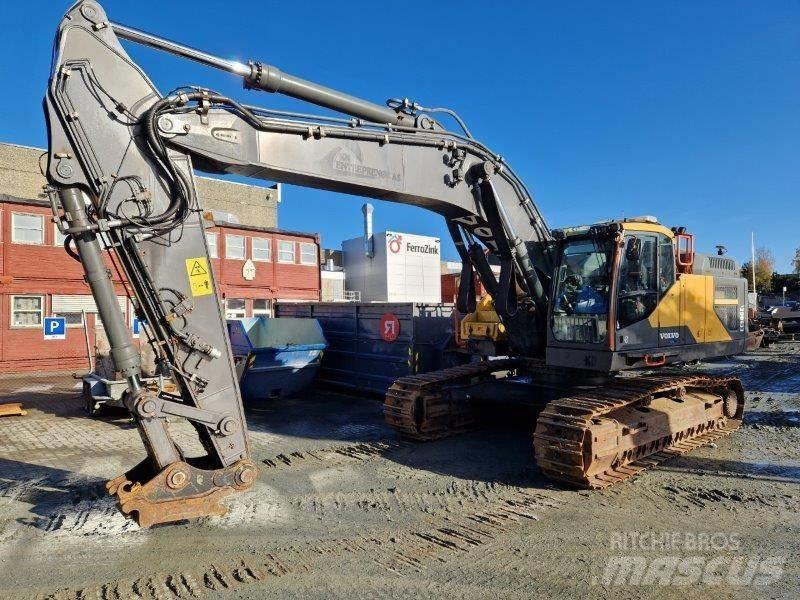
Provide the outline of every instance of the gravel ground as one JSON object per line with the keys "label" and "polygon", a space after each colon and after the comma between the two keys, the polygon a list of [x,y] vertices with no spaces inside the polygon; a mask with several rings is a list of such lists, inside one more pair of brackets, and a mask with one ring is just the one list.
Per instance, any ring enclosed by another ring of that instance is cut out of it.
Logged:
{"label": "gravel ground", "polygon": [[[250,492],[234,498],[228,516],[143,530],[121,516],[103,489],[104,482],[141,460],[143,450],[130,421],[115,413],[93,421],[86,417],[73,379],[33,377],[0,381],[0,400],[23,400],[28,416],[0,418],[0,598],[240,598],[505,597],[726,598],[797,598],[800,566],[800,344],[780,344],[744,357],[697,367],[715,373],[737,372],[748,390],[745,423],[737,433],[615,487],[597,492],[576,492],[553,486],[540,474],[533,460],[529,426],[504,425],[424,445],[405,442],[384,426],[378,400],[320,391],[247,411],[254,456],[262,467],[258,482]],[[180,444],[192,445],[190,429],[179,422],[172,427]]]}

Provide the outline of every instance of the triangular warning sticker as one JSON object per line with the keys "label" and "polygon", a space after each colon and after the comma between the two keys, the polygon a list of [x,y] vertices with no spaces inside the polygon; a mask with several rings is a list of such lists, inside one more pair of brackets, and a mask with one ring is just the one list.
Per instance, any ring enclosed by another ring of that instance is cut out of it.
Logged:
{"label": "triangular warning sticker", "polygon": [[207,272],[200,263],[199,261],[195,261],[190,271],[190,277],[195,276],[206,275]]}

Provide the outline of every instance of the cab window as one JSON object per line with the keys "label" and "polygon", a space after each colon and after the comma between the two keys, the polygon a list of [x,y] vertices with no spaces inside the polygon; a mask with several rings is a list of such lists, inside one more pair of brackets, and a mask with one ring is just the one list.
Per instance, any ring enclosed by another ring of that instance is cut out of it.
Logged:
{"label": "cab window", "polygon": [[659,251],[659,262],[658,266],[659,274],[659,293],[663,296],[675,281],[675,257],[673,245],[671,239],[663,235],[658,235]]}
{"label": "cab window", "polygon": [[608,325],[608,304],[610,264],[612,245],[611,240],[585,239],[577,239],[566,243],[562,250],[556,281],[552,323],[552,329],[555,339],[559,341],[581,343],[602,343],[607,339]]}
{"label": "cab window", "polygon": [[619,270],[619,277],[617,309],[617,329],[625,328],[646,318],[651,314],[657,305],[659,290],[657,284],[658,279],[657,264],[657,236],[652,234],[627,234],[624,239]]}

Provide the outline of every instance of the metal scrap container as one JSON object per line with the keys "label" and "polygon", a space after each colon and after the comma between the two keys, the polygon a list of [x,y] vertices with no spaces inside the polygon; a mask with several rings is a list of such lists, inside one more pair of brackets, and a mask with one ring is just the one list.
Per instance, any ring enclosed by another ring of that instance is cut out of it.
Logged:
{"label": "metal scrap container", "polygon": [[367,392],[384,393],[397,378],[447,367],[450,356],[445,352],[453,347],[454,325],[454,306],[446,304],[393,303],[363,303],[334,302],[330,303],[284,303],[276,305],[277,321],[287,317],[318,319],[329,345],[323,357],[317,381]]}
{"label": "metal scrap container", "polygon": [[312,319],[288,319],[278,320],[265,317],[253,317],[244,319],[228,320],[227,324],[232,350],[240,377],[240,385],[243,398],[248,401],[285,397],[303,390],[312,384],[320,363],[320,358],[327,344],[319,323]]}

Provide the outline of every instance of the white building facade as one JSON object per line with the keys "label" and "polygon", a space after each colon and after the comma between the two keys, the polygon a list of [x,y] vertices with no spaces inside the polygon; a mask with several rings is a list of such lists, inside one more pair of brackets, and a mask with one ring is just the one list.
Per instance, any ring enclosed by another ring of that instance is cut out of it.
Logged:
{"label": "white building facade", "polygon": [[441,244],[439,238],[389,231],[373,234],[371,245],[364,236],[342,242],[343,264],[346,275],[346,290],[360,292],[361,302],[404,302],[441,303]]}

